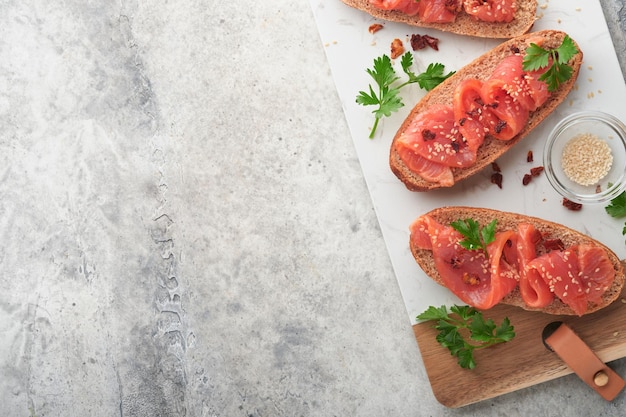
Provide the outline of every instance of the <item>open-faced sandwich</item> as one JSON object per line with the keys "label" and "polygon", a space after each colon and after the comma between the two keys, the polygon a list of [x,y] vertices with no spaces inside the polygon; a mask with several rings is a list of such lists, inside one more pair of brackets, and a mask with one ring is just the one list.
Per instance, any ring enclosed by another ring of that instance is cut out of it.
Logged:
{"label": "open-faced sandwich", "polygon": [[389,21],[402,22],[413,26],[431,28],[463,35],[479,37],[507,39],[522,35],[530,30],[536,18],[537,6],[537,0],[341,0],[346,4],[369,14],[374,17]]}
{"label": "open-faced sandwich", "polygon": [[623,267],[617,255],[603,244],[579,232],[562,225],[535,217],[483,208],[461,207],[442,207],[431,211],[417,218],[410,226],[410,249],[417,263],[430,278],[446,287],[462,301],[480,310],[488,309],[500,303],[518,306],[524,309],[540,311],[551,314],[581,316],[598,310],[612,303],[621,293],[625,280]]}
{"label": "open-faced sandwich", "polygon": [[506,41],[465,66],[425,95],[413,108],[395,135],[390,150],[390,168],[410,191],[424,191],[451,186],[488,166],[526,136],[564,100],[575,84],[583,59],[583,54],[576,42],[562,31],[542,30]]}

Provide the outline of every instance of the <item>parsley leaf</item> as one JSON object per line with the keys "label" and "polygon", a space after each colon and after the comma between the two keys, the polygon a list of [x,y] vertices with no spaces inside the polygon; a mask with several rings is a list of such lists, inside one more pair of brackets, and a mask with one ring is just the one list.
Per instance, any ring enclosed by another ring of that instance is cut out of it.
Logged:
{"label": "parsley leaf", "polygon": [[416,83],[428,92],[454,73],[454,71],[444,75],[444,65],[439,63],[429,65],[424,73],[416,74],[409,69],[413,64],[413,54],[407,51],[401,58],[400,62],[403,72],[409,77],[405,82],[399,83],[400,78],[393,67],[391,59],[386,54],[374,59],[374,64],[372,69],[366,69],[366,71],[374,80],[377,86],[377,92],[370,83],[368,92],[360,90],[356,98],[356,103],[366,106],[373,105],[378,105],[377,109],[373,111],[375,117],[375,121],[369,137],[373,139],[379,122],[384,117],[388,117],[394,112],[398,111],[404,105],[398,91],[403,87],[410,84]]}
{"label": "parsley leaf", "polygon": [[[431,306],[417,317],[418,320],[429,321],[436,321],[434,328],[439,331],[436,337],[437,342],[450,351],[451,355],[457,357],[458,364],[463,368],[474,369],[476,364],[473,354],[475,350],[485,348],[512,340],[515,336],[514,328],[506,316],[498,327],[492,319],[485,320],[481,312],[469,306],[455,306],[450,307],[450,314],[445,306],[437,307]],[[469,333],[469,341],[464,339],[462,332]]]}
{"label": "parsley leaf", "polygon": [[611,200],[609,205],[605,207],[605,209],[609,215],[616,218],[625,217],[626,215],[626,191]]}
{"label": "parsley leaf", "polygon": [[[626,190],[619,195],[613,199],[611,201],[609,205],[605,207],[606,212],[611,216],[615,218],[619,218],[626,217]],[[626,235],[626,222],[622,230],[622,235]]]}
{"label": "parsley leaf", "polygon": [[497,223],[495,219],[482,229],[476,220],[469,218],[464,220],[460,219],[451,223],[452,227],[464,236],[464,239],[459,242],[462,247],[469,250],[481,250],[487,255],[487,246],[491,243],[495,241],[495,231]]}
{"label": "parsley leaf", "polygon": [[558,48],[551,49],[547,50],[533,43],[526,49],[523,61],[523,71],[537,71],[549,67],[539,78],[540,81],[545,81],[548,86],[548,91],[552,92],[558,89],[560,85],[571,78],[573,70],[568,64],[569,60],[579,52],[573,40],[567,34]]}

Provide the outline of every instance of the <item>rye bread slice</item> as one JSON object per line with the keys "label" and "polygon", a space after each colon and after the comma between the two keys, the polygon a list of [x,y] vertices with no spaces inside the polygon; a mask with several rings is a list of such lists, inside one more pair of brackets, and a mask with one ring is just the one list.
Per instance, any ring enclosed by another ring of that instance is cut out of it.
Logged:
{"label": "rye bread slice", "polygon": [[397,22],[405,23],[412,26],[436,29],[442,31],[463,35],[486,38],[503,39],[509,39],[523,34],[529,31],[533,25],[536,19],[537,5],[537,0],[518,0],[515,17],[511,22],[505,23],[493,23],[480,21],[474,18],[463,11],[460,11],[454,23],[429,23],[421,21],[418,16],[410,16],[398,11],[391,10],[387,11],[378,9],[370,4],[369,0],[342,0],[345,4],[365,12],[372,16],[383,20]]}
{"label": "rye bread slice", "polygon": [[[497,64],[506,57],[518,52],[523,53],[530,44],[543,42],[541,46],[547,49],[555,48],[561,45],[566,33],[561,31],[553,30],[545,30],[531,33],[506,41],[473,61],[459,70],[453,75],[423,97],[413,108],[397,132],[391,146],[389,160],[390,168],[394,173],[405,185],[410,191],[426,191],[441,188],[440,184],[427,181],[415,173],[409,170],[399,157],[395,147],[396,141],[405,131],[415,116],[433,104],[444,104],[451,105],[455,88],[464,80],[468,78],[476,78],[484,81],[489,77]],[[452,168],[455,184],[475,174],[490,164],[520,141],[547,117],[557,106],[563,102],[575,84],[583,61],[583,54],[578,44],[574,41],[579,53],[572,58],[569,63],[573,70],[571,78],[560,86],[558,90],[552,93],[546,102],[540,107],[531,113],[527,124],[521,132],[509,141],[502,141],[487,135],[484,142],[478,150],[476,163],[468,168]]]}
{"label": "rye bread slice", "polygon": [[[589,303],[585,315],[606,307],[619,297],[625,282],[624,268],[619,258],[610,248],[598,241],[584,234],[560,224],[535,217],[491,209],[460,206],[449,206],[435,209],[427,213],[441,224],[448,225],[452,222],[461,219],[473,218],[481,225],[485,225],[497,218],[497,231],[502,231],[514,229],[521,223],[530,223],[547,239],[560,239],[566,247],[577,244],[592,244],[605,249],[615,270],[615,278],[611,287],[604,293],[600,304]],[[517,287],[501,301],[501,303],[520,307],[526,310],[542,312],[555,315],[577,315],[570,307],[556,298],[551,304],[542,309],[532,308],[525,304]],[[444,285],[435,265],[431,250],[420,249],[410,243],[410,248],[414,258],[423,271],[438,284]]]}

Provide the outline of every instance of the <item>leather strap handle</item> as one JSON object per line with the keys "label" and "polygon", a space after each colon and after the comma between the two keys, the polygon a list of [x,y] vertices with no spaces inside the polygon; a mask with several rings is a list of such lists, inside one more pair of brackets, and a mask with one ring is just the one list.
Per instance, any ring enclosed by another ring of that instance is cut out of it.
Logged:
{"label": "leather strap handle", "polygon": [[566,325],[562,323],[548,336],[544,338],[545,344],[553,350],[584,382],[600,394],[606,401],[612,401],[625,386],[625,381],[616,373],[598,358],[597,355]]}

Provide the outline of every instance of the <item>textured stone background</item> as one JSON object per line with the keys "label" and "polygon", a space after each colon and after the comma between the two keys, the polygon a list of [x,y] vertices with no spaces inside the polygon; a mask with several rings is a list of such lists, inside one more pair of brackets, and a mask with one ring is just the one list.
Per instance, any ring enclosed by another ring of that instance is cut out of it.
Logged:
{"label": "textured stone background", "polygon": [[[347,128],[308,2],[226,2],[187,0],[175,2],[69,0],[58,2],[0,0],[0,285],[0,416],[121,416],[432,416],[623,415],[624,395],[606,404],[573,375],[455,411],[442,408],[432,395]],[[624,7],[619,0],[603,0],[623,69],[626,62]],[[624,376],[625,360],[612,364]]]}

